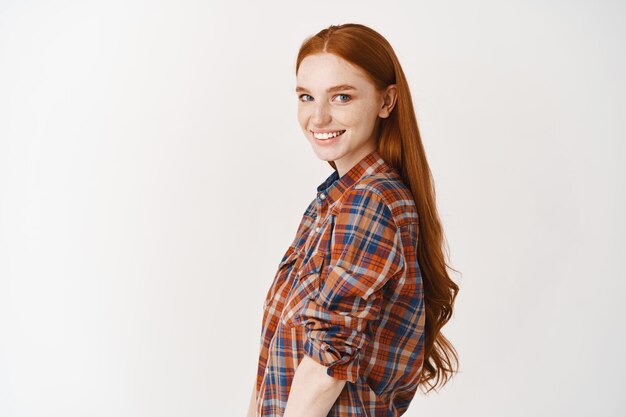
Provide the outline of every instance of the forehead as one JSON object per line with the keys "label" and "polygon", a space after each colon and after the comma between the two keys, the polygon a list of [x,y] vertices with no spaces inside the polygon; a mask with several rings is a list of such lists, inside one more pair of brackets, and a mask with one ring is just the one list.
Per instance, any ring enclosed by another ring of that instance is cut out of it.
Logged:
{"label": "forehead", "polygon": [[302,60],[296,77],[298,85],[307,88],[315,88],[324,89],[335,85],[344,84],[349,84],[354,86],[358,89],[363,89],[374,88],[363,69],[353,65],[339,56],[328,53],[321,53],[319,54],[309,55]]}

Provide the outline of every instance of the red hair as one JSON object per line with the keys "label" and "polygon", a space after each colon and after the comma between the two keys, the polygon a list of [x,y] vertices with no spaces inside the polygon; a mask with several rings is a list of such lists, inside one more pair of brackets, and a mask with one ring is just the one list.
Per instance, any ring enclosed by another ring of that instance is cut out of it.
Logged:
{"label": "red hair", "polygon": [[[445,384],[454,372],[458,372],[458,356],[456,350],[441,332],[441,328],[450,320],[459,287],[449,277],[443,251],[443,232],[436,206],[435,188],[418,127],[409,87],[399,62],[389,42],[379,32],[360,24],[349,23],[340,25],[333,25],[304,40],[300,48],[296,63],[296,75],[302,61],[306,56],[319,53],[333,53],[365,71],[373,84],[382,92],[389,84],[396,84],[397,101],[388,118],[377,119],[377,148],[382,157],[398,171],[414,197],[419,217],[418,259],[423,278],[426,316],[424,354],[424,362],[419,384],[422,389],[428,385],[427,392]],[[330,165],[336,170],[335,163],[329,160]]]}

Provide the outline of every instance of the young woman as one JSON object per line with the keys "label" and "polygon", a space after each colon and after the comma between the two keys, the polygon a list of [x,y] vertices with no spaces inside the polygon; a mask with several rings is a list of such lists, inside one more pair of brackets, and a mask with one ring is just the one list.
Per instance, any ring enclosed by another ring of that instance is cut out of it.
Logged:
{"label": "young woman", "polygon": [[316,188],[317,194],[304,213],[294,239],[283,256],[273,282],[265,298],[258,369],[248,412],[248,417],[399,416],[406,411],[418,387],[444,385],[458,365],[457,353],[440,331],[451,316],[458,288],[448,275],[442,249],[443,234],[435,203],[435,192],[419,132],[407,82],[392,47],[378,32],[357,23],[331,26],[306,40],[299,50],[296,67],[299,124],[317,157],[329,162],[334,172]]}

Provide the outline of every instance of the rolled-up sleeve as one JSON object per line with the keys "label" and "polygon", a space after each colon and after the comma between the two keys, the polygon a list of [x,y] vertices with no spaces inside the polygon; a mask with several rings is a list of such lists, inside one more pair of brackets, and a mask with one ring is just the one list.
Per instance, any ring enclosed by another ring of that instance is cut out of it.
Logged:
{"label": "rolled-up sleeve", "polygon": [[360,364],[368,360],[360,353],[372,339],[370,322],[379,318],[381,309],[383,286],[397,273],[401,271],[404,265],[399,233],[393,219],[391,210],[377,190],[370,188],[358,188],[347,191],[340,202],[341,206],[337,212],[331,232],[331,243],[328,263],[323,266],[320,276],[319,291],[314,298],[307,299],[299,313],[306,333],[304,353],[327,368],[327,374],[335,378],[356,382],[360,372]]}

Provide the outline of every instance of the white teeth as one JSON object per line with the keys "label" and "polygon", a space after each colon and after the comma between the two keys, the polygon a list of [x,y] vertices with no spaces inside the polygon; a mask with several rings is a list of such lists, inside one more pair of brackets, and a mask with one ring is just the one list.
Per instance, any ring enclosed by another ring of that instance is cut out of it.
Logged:
{"label": "white teeth", "polygon": [[326,133],[313,133],[314,137],[318,139],[324,139],[333,138],[343,133],[345,131],[336,131],[338,132]]}

